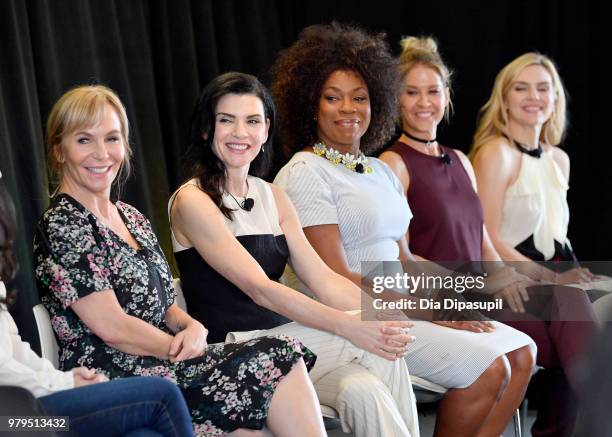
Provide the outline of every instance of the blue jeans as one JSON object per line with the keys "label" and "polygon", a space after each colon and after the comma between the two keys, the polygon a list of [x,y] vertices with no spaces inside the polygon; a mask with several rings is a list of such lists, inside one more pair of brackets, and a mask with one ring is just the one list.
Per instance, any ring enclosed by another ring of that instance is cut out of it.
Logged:
{"label": "blue jeans", "polygon": [[184,399],[178,387],[172,382],[157,377],[130,377],[63,391],[39,398],[47,415],[69,416],[70,435],[79,436],[157,436],[185,437],[193,435],[191,418]]}

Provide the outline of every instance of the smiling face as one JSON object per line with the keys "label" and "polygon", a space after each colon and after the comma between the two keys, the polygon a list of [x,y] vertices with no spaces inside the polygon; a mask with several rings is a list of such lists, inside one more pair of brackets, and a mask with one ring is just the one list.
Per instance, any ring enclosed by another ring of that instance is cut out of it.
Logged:
{"label": "smiling face", "polygon": [[339,70],[330,74],[322,88],[317,116],[317,135],[326,144],[343,152],[350,151],[354,153],[358,151],[361,138],[366,132],[370,124],[371,116],[370,98],[367,85],[359,74],[352,71]]}
{"label": "smiling face", "polygon": [[96,125],[88,127],[82,126],[73,131],[62,136],[61,143],[56,145],[54,149],[56,160],[60,163],[62,176],[60,185],[62,189],[73,194],[97,194],[101,193],[109,196],[112,184],[115,179],[126,156],[126,145],[122,133],[122,126],[117,112],[113,106],[106,104]]}
{"label": "smiling face", "polygon": [[434,69],[418,63],[406,73],[403,79],[403,91],[400,97],[400,103],[403,129],[415,136],[426,140],[435,138],[437,127],[444,115],[445,110],[449,102],[449,89],[444,85],[440,76]]}
{"label": "smiling face", "polygon": [[508,116],[510,123],[514,123],[525,126],[542,126],[550,117],[553,110],[555,99],[551,76],[543,66],[539,65],[531,65],[526,67],[519,73],[507,92],[504,101],[508,111]]}
{"label": "smiling face", "polygon": [[219,99],[215,112],[215,127],[212,148],[217,157],[225,164],[226,168],[235,168],[248,167],[258,154],[262,145],[267,141],[268,135],[269,121],[265,116],[263,103],[258,96],[251,94],[227,94]]}

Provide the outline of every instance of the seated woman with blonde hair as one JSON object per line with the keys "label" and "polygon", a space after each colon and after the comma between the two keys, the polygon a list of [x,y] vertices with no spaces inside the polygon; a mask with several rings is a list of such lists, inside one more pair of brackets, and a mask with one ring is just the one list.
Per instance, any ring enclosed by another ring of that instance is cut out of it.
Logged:
{"label": "seated woman with blonde hair", "polygon": [[[538,53],[527,53],[518,57],[504,67],[497,75],[490,98],[482,108],[470,155],[473,162],[483,204],[486,222],[497,250],[504,259],[510,261],[547,261],[551,260],[572,262],[576,260],[567,235],[569,216],[566,194],[568,187],[570,163],[568,154],[558,147],[566,131],[566,97],[562,81],[552,60]],[[535,263],[524,263],[524,273],[534,278],[560,283],[573,283],[593,280],[593,275],[586,269],[576,268],[559,274]]]}
{"label": "seated woman with blonde hair", "polygon": [[[41,422],[68,429],[70,436],[89,436],[93,437],[115,435],[161,435],[169,437],[183,437],[192,433],[190,416],[183,397],[174,383],[157,377],[133,377],[108,382],[107,378],[93,369],[81,366],[66,371],[56,370],[51,362],[35,354],[28,343],[22,340],[7,307],[7,301],[14,301],[16,292],[10,293],[8,299],[5,284],[10,284],[17,271],[16,258],[12,250],[17,234],[17,229],[14,204],[6,189],[0,171],[0,411],[3,416],[67,416],[67,418],[40,418]],[[26,427],[14,426],[14,430],[27,431]]]}
{"label": "seated woman with blonde hair", "polygon": [[99,86],[79,86],[64,94],[53,107],[47,122],[48,154],[52,167],[59,176],[59,185],[50,205],[41,218],[34,244],[36,279],[60,346],[60,367],[66,369],[86,365],[112,379],[135,375],[157,375],[175,382],[185,395],[197,435],[252,435],[249,430],[261,430],[266,424],[276,436],[321,436],[325,434],[319,406],[307,372],[316,357],[297,340],[285,336],[263,337],[236,344],[207,344],[207,329],[178,307],[170,270],[150,223],[140,212],[126,203],[111,200],[111,188],[114,182],[124,180],[129,170],[130,147],[128,122],[123,104],[112,90]]}
{"label": "seated woman with blonde hair", "polygon": [[[496,251],[504,261],[510,261],[522,273],[536,280],[560,284],[588,283],[597,278],[587,269],[578,266],[568,238],[569,209],[566,198],[569,178],[569,156],[558,147],[566,130],[566,107],[565,90],[552,59],[537,53],[526,53],[513,60],[498,73],[489,100],[482,108],[470,155],[474,168],[478,191],[482,202],[484,222]],[[578,287],[556,287],[553,304],[561,312],[557,320],[550,321],[518,316],[513,325],[536,338],[541,349],[537,363],[545,367],[546,382],[541,391],[544,397],[533,431],[534,436],[564,436],[572,434],[577,411],[576,394],[579,389],[574,373],[594,330],[595,315],[586,293]],[[541,297],[541,293],[515,294],[515,305],[529,309]],[[564,271],[557,271],[554,264],[542,261],[562,261],[561,265],[573,267]]]}

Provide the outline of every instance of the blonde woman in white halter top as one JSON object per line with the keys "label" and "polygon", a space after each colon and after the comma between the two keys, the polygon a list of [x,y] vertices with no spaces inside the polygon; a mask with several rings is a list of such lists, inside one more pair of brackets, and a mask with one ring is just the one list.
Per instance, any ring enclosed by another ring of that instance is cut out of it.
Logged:
{"label": "blonde woman in white halter top", "polygon": [[[567,235],[569,212],[566,196],[568,187],[570,164],[568,155],[558,147],[566,128],[566,101],[563,86],[553,62],[548,58],[537,53],[526,53],[513,61],[501,70],[496,79],[490,99],[483,107],[470,155],[476,175],[479,194],[483,205],[485,223],[496,250],[505,261],[551,260],[576,261]],[[536,263],[520,263],[522,272],[534,279],[566,284],[592,281],[595,277],[588,269],[577,267],[559,274]]]}
{"label": "blonde woman in white halter top", "polygon": [[[558,147],[566,127],[566,102],[563,86],[551,59],[536,53],[526,53],[505,66],[496,77],[490,100],[483,106],[470,157],[476,174],[478,191],[483,207],[485,224],[495,248],[504,261],[527,261],[514,264],[518,270],[536,280],[560,284],[589,283],[596,278],[588,269],[578,267],[559,273],[530,260],[540,261],[561,260],[577,263],[567,236],[569,213],[566,197],[570,165],[568,155]],[[532,428],[533,435],[540,437],[572,435],[577,411],[576,393],[582,387],[573,375],[593,332],[595,315],[586,293],[577,287],[543,287],[529,292],[528,297],[517,294],[511,298],[523,300],[527,312],[508,324],[534,337],[538,346],[537,364],[544,367],[545,379],[541,380],[537,390],[541,398],[537,419]],[[550,292],[554,308],[569,308],[569,314],[560,314],[558,320],[541,320],[533,314],[533,303]]]}

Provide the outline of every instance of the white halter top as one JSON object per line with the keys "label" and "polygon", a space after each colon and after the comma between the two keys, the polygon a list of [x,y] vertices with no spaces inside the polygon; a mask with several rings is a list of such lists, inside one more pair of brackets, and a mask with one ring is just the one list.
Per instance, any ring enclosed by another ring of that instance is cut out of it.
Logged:
{"label": "white halter top", "polygon": [[567,234],[569,219],[569,210],[566,197],[569,184],[552,156],[552,149],[542,153],[541,157],[537,158],[526,154],[521,154],[521,165],[517,180],[506,190],[502,212],[501,239],[514,248],[532,235],[536,249],[541,252],[546,260],[551,259],[555,253],[555,240],[561,244],[570,246]]}

